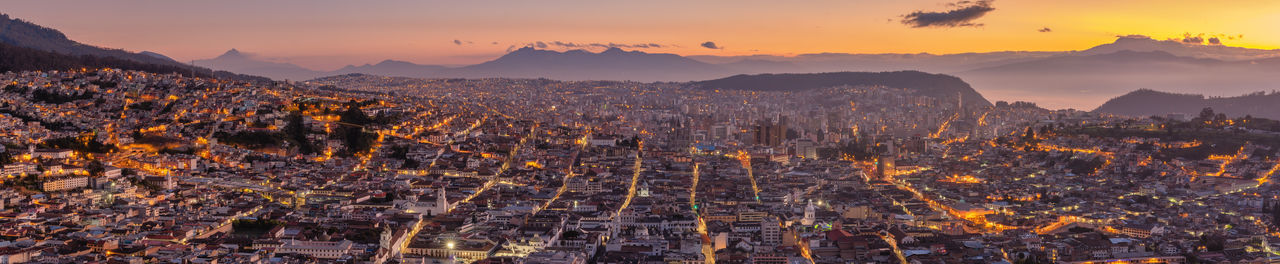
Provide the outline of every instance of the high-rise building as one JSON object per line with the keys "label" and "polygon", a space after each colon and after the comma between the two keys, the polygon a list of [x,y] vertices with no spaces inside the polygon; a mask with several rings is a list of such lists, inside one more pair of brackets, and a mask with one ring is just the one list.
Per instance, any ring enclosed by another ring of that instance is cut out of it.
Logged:
{"label": "high-rise building", "polygon": [[895,156],[883,155],[878,157],[876,162],[877,170],[877,176],[881,179],[886,180],[890,180],[896,172]]}
{"label": "high-rise building", "polygon": [[881,179],[890,180],[896,172],[896,164],[895,164],[897,153],[893,140],[890,140],[883,144],[884,150],[878,158],[876,163],[877,169],[877,175]]}
{"label": "high-rise building", "polygon": [[761,239],[762,243],[768,245],[779,245],[781,242],[781,226],[777,216],[767,216],[760,221]]}
{"label": "high-rise building", "polygon": [[795,155],[809,159],[817,159],[817,143],[809,139],[801,139],[796,141],[795,146]]}
{"label": "high-rise building", "polygon": [[769,146],[778,146],[785,141],[787,128],[784,122],[774,123],[770,120],[762,120],[757,123],[753,130],[754,144]]}

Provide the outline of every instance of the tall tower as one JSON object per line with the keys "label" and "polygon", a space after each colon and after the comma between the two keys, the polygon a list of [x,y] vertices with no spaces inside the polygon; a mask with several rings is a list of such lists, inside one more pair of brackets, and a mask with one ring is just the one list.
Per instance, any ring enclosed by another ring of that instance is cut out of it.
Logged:
{"label": "tall tower", "polygon": [[437,199],[436,200],[435,211],[441,214],[447,214],[451,208],[448,203],[445,188],[443,186],[438,189]]}
{"label": "tall tower", "polygon": [[801,225],[808,226],[814,224],[816,216],[816,209],[812,201],[813,200],[809,200],[804,212],[804,216],[801,221]]}

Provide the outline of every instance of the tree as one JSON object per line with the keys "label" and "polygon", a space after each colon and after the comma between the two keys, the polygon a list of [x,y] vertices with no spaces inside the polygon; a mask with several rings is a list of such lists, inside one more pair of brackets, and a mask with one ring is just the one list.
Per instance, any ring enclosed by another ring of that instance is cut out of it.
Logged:
{"label": "tree", "polygon": [[360,103],[356,102],[354,99],[344,104],[348,107],[340,116],[340,122],[362,126],[371,123],[372,121],[360,108]]}
{"label": "tree", "polygon": [[102,177],[105,171],[105,166],[100,160],[95,160],[91,162],[86,166],[86,171],[92,176],[97,177]]}
{"label": "tree", "polygon": [[1210,107],[1203,108],[1199,116],[1199,119],[1204,120],[1212,120],[1215,114],[1214,110]]}
{"label": "tree", "polygon": [[302,115],[298,112],[292,112],[287,117],[287,123],[283,131],[288,139],[289,139],[299,146],[299,151],[304,154],[312,154],[317,152],[316,148],[311,143],[307,138],[307,130],[304,124]]}

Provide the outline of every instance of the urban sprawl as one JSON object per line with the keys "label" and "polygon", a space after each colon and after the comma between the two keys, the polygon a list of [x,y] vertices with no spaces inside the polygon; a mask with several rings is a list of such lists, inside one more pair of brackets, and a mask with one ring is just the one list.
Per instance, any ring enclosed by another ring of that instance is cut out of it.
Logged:
{"label": "urban sprawl", "polygon": [[1073,110],[1045,110],[1025,102],[973,102],[882,86],[840,86],[801,91],[701,90],[691,84],[527,79],[413,79],[351,74],[300,82],[252,83],[108,69],[0,73],[0,177],[0,263],[583,263],[1274,263],[1280,247],[1280,190],[1272,183],[1279,167],[1280,127],[1270,120],[1205,112],[1128,118]]}

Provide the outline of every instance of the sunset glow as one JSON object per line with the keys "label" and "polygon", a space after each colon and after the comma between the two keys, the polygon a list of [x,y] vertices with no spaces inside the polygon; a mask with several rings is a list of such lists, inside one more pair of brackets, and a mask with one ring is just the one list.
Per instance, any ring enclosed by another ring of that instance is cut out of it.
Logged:
{"label": "sunset glow", "polygon": [[[559,1],[396,1],[376,4],[342,1],[281,1],[183,2],[125,1],[79,9],[48,8],[45,1],[8,3],[3,12],[61,30],[76,40],[90,44],[159,52],[182,61],[211,58],[231,48],[318,70],[332,70],[349,64],[358,65],[394,59],[426,64],[472,64],[494,59],[511,48],[544,42],[548,48],[564,50],[576,47],[549,45],[554,42],[581,44],[656,44],[660,47],[630,49],[686,55],[745,55],[752,54],[791,55],[828,52],[847,53],[930,53],[941,54],[1000,51],[1057,51],[1080,50],[1114,40],[1117,35],[1146,35],[1158,39],[1182,38],[1186,34],[1222,37],[1222,45],[1269,49],[1280,48],[1280,36],[1271,33],[1280,22],[1280,3],[1273,1],[1235,1],[1228,4],[1191,1],[993,1],[994,10],[973,21],[982,27],[912,28],[900,23],[902,16],[914,11],[943,11],[949,8],[946,1],[923,0],[901,1],[804,1],[780,5],[767,1],[692,1],[579,2]],[[109,29],[144,26],[149,30],[120,34]],[[714,42],[720,50],[701,47],[704,42]]]}

